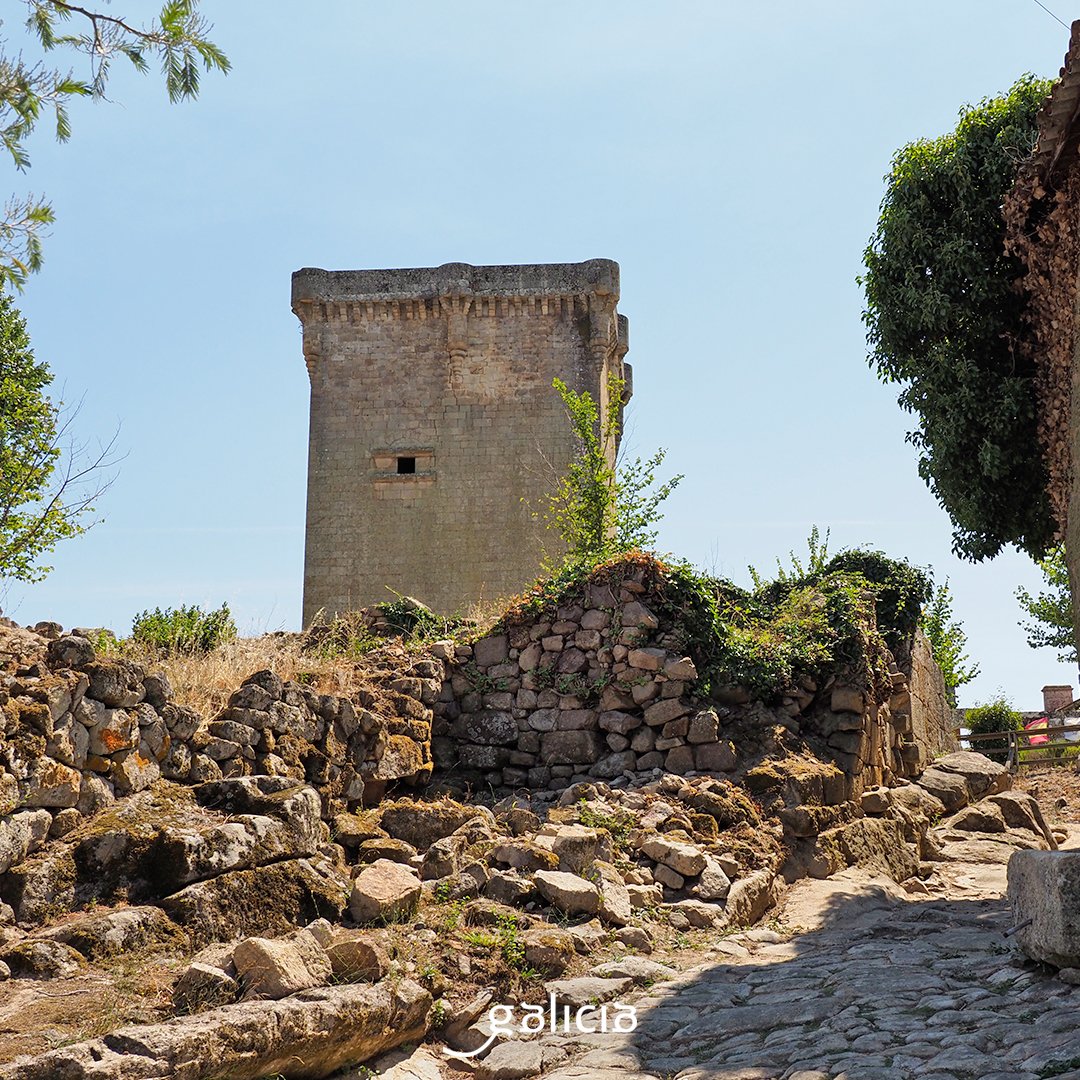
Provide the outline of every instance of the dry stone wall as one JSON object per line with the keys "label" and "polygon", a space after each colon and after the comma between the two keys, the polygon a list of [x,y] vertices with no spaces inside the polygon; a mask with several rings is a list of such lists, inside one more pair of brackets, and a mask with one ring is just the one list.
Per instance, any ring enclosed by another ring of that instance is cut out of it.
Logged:
{"label": "dry stone wall", "polygon": [[56,837],[120,797],[140,793],[160,778],[193,784],[252,775],[282,777],[310,784],[319,792],[323,817],[379,796],[390,782],[425,783],[431,775],[431,709],[443,684],[443,662],[437,659],[402,655],[371,662],[367,675],[372,689],[351,697],[319,693],[265,670],[252,675],[231,696],[225,709],[209,720],[175,701],[167,678],[127,659],[101,658],[87,639],[70,634],[48,639],[9,625],[0,627],[0,655],[12,658],[0,679],[0,816],[26,810],[8,855],[0,854],[0,864],[17,862],[42,828]]}
{"label": "dry stone wall", "polygon": [[699,688],[698,673],[673,627],[661,622],[662,600],[650,593],[644,568],[614,582],[593,581],[578,602],[567,603],[543,618],[511,622],[469,646],[442,646],[450,672],[435,709],[433,756],[439,774],[485,786],[558,790],[584,780],[628,781],[641,772],[740,774],[752,766],[764,734],[776,726],[807,742],[821,758],[833,761],[849,780],[848,798],[898,777],[916,775],[933,755],[956,747],[940,674],[919,634],[903,669],[893,664],[890,694],[882,701],[838,671],[819,686],[809,679],[775,705],[765,706],[740,687],[726,687],[707,697]]}

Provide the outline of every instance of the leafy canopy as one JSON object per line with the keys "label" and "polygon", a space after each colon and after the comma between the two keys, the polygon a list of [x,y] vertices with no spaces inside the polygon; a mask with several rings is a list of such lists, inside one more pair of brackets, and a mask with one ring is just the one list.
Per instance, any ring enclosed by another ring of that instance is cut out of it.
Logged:
{"label": "leafy canopy", "polygon": [[1058,661],[1065,663],[1076,663],[1077,649],[1074,631],[1071,593],[1064,545],[1057,545],[1038,564],[1048,588],[1034,596],[1024,587],[1018,587],[1015,595],[1031,622],[1021,621],[1021,627],[1026,631],[1028,643],[1032,648],[1051,647],[1059,650]]}
{"label": "leafy canopy", "polygon": [[607,401],[602,414],[600,406],[587,391],[576,393],[557,377],[552,384],[562,398],[579,450],[557,482],[554,491],[545,497],[541,515],[548,528],[558,533],[565,547],[565,562],[573,564],[595,565],[626,551],[648,549],[656,542],[658,524],[662,516],[660,506],[684,477],[680,474],[659,485],[655,477],[666,456],[662,448],[646,460],[615,461],[615,448],[619,441],[625,381],[613,375],[607,383]]}
{"label": "leafy canopy", "polygon": [[[57,140],[66,141],[71,133],[68,104],[78,97],[104,98],[112,62],[119,55],[141,72],[148,72],[152,58],[160,64],[168,96],[173,103],[198,96],[201,70],[227,72],[231,66],[223,51],[206,37],[211,28],[198,11],[198,0],[166,0],[155,19],[138,25],[112,13],[95,11],[61,0],[24,0],[28,32],[43,54],[37,59],[27,59],[22,52],[0,51],[0,143],[21,172],[31,165],[26,143],[44,113],[52,116]],[[13,196],[5,206],[0,226],[0,285],[21,288],[30,273],[39,270],[42,258],[41,230],[55,219],[50,204],[37,196]],[[86,57],[89,70],[84,78],[49,61],[58,50]]]}
{"label": "leafy canopy", "polygon": [[923,139],[901,148],[894,157],[876,231],[864,253],[865,322],[872,365],[883,382],[900,384],[899,405],[918,416],[918,426],[906,436],[919,452],[919,473],[952,519],[954,552],[975,562],[995,555],[1011,543],[1039,557],[1053,544],[1054,526],[1046,493],[1047,477],[1036,436],[1033,361],[1018,347],[1023,331],[1023,298],[1014,285],[1023,269],[1015,258],[1005,254],[1001,203],[1036,140],[1036,115],[1052,84],[1027,74],[1006,93],[962,110],[956,130],[937,139]]}
{"label": "leafy canopy", "polygon": [[94,485],[95,476],[106,461],[111,445],[89,459],[77,448],[68,444],[68,422],[46,394],[53,378],[46,364],[34,359],[24,320],[6,293],[0,291],[0,580],[40,581],[52,568],[41,565],[40,558],[60,541],[84,532],[93,513],[93,503],[104,487]]}

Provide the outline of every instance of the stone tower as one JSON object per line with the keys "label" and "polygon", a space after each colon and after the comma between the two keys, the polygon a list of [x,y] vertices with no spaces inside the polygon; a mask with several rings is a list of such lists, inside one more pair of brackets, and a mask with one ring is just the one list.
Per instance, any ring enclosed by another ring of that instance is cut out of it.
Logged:
{"label": "stone tower", "polygon": [[543,546],[554,542],[531,514],[576,451],[568,420],[552,381],[556,377],[606,404],[608,372],[623,377],[630,388],[626,319],[617,313],[620,268],[610,260],[577,263],[486,267],[452,262],[436,268],[352,271],[298,270],[292,277],[292,307],[303,326],[303,349],[311,383],[310,437],[303,621],[394,599],[391,591],[415,596],[442,613],[462,612],[475,601],[510,597],[538,575]]}

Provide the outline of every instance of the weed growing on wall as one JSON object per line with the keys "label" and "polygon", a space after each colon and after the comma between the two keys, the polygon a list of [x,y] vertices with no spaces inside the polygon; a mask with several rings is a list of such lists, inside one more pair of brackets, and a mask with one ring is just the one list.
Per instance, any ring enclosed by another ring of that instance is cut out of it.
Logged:
{"label": "weed growing on wall", "polygon": [[656,477],[667,452],[660,448],[649,459],[616,460],[625,390],[625,381],[613,375],[607,381],[607,402],[603,410],[587,391],[576,393],[557,377],[553,382],[566,410],[579,450],[545,501],[540,515],[548,528],[559,536],[565,548],[564,564],[594,566],[618,554],[651,547],[657,540],[657,526],[662,516],[660,507],[684,477],[680,474],[660,484]]}

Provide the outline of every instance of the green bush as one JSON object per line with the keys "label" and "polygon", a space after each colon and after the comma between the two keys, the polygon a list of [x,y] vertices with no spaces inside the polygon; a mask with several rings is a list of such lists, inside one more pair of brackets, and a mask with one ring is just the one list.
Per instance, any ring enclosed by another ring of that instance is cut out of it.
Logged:
{"label": "green bush", "polygon": [[[964,725],[974,735],[990,734],[1000,732],[1023,730],[1023,718],[1002,695],[988,703],[966,711]],[[1007,758],[1008,740],[1005,736],[999,739],[978,740],[972,744],[972,749],[989,757],[993,760],[1003,763]]]}
{"label": "green bush", "polygon": [[218,609],[207,613],[195,605],[145,611],[134,617],[131,636],[132,640],[166,654],[204,654],[237,637],[237,628],[226,603]]}

